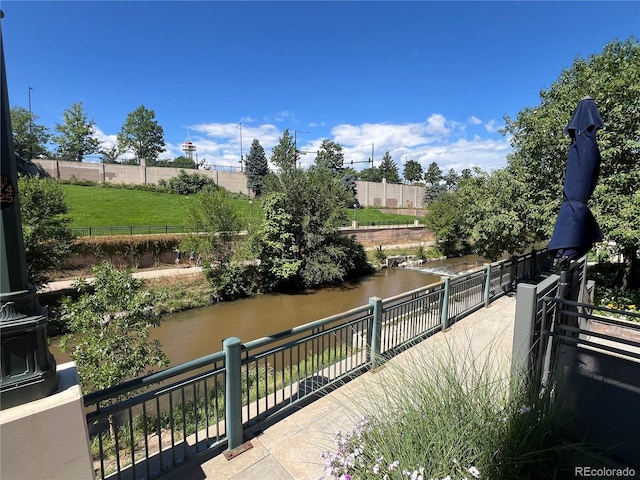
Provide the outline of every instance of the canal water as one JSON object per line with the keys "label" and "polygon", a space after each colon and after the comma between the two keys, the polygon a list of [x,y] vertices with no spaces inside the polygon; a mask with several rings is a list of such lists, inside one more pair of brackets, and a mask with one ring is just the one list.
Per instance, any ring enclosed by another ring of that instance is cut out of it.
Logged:
{"label": "canal water", "polygon": [[[222,340],[234,336],[245,342],[273,334],[367,304],[370,297],[386,298],[438,282],[441,276],[434,270],[440,268],[446,271],[446,265],[433,263],[424,270],[398,268],[386,269],[363,278],[358,282],[296,294],[283,294],[265,295],[229,302],[225,302],[206,307],[164,316],[162,324],[153,333],[153,337],[161,342],[163,350],[169,358],[172,366],[222,350]],[[59,351],[58,342],[55,338],[49,348],[59,364],[69,361],[69,356]],[[469,258],[467,263],[476,261]]]}

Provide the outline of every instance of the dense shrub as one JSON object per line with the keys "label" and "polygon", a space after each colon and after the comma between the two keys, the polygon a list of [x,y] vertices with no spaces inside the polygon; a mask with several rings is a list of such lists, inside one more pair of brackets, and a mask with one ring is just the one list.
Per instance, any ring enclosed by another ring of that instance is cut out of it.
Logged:
{"label": "dense shrub", "polygon": [[204,175],[196,173],[190,174],[181,169],[176,177],[172,177],[168,182],[161,182],[161,185],[167,185],[175,193],[185,195],[197,194],[207,187],[210,188],[218,188],[214,180]]}

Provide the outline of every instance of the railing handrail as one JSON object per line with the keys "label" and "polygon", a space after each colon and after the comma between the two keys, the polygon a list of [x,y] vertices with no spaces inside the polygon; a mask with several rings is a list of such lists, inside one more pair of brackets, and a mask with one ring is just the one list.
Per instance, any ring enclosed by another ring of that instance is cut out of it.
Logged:
{"label": "railing handrail", "polygon": [[[104,419],[122,417],[131,455],[130,462],[121,465],[117,456],[117,476],[123,469],[146,461],[147,478],[151,478],[158,472],[150,472],[151,455],[163,471],[164,452],[172,451],[168,463],[173,467],[193,455],[184,442],[175,443],[174,432],[187,436],[187,410],[178,408],[191,398],[193,402],[189,407],[195,418],[195,443],[201,446],[195,449],[226,445],[231,450],[240,446],[246,426],[266,421],[285,410],[293,408],[306,398],[343,379],[377,367],[382,360],[439,331],[494,300],[533,273],[533,268],[515,269],[519,262],[506,259],[444,280],[384,299],[371,297],[368,304],[244,343],[236,337],[225,340],[221,351],[84,396],[88,428],[97,429],[101,459],[100,475],[106,479],[103,455]],[[136,461],[133,419],[135,409],[141,409],[144,449],[142,459]],[[166,448],[160,447],[159,454],[149,451],[146,436],[151,431],[159,437],[168,434],[172,444]],[[162,400],[168,400],[169,430],[163,434],[159,416]],[[292,383],[285,384],[285,358],[290,362],[304,362],[291,369]],[[121,396],[139,389],[146,389],[154,384],[158,386],[126,399]],[[498,285],[492,276],[494,268],[501,270]],[[159,383],[191,372],[168,385]],[[197,401],[204,405],[204,420],[198,410]],[[207,406],[212,393],[216,405]],[[214,381],[210,391],[206,389],[208,381]],[[118,437],[116,433],[114,449],[118,450]],[[151,402],[149,417],[144,409]],[[211,408],[212,425],[206,409]],[[205,443],[199,444],[199,430]],[[115,401],[111,404],[100,404],[110,399]],[[512,266],[503,277],[505,266]],[[203,372],[196,369],[212,367]],[[276,386],[278,378],[283,386]],[[258,375],[260,366],[265,370]],[[274,373],[267,368],[270,363]],[[222,406],[225,414],[219,413]]]}
{"label": "railing handrail", "polygon": [[153,384],[158,383],[181,374],[189,372],[216,362],[224,360],[224,354],[221,350],[217,352],[201,357],[145,376],[136,378],[112,387],[85,395],[84,400],[85,406],[100,402],[108,398],[116,397],[141,388],[145,388]]}
{"label": "railing handrail", "polygon": [[287,338],[317,328],[328,325],[343,319],[349,317],[362,313],[369,313],[372,308],[368,305],[364,305],[352,309],[345,312],[328,317],[291,328],[272,335],[263,337],[244,343],[243,344],[243,349],[249,350],[261,347],[273,342]]}

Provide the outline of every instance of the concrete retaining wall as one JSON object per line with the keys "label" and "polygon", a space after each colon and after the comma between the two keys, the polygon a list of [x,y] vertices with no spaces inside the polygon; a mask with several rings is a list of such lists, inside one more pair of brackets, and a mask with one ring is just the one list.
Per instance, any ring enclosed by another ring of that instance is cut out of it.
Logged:
{"label": "concrete retaining wall", "polygon": [[[73,162],[44,159],[34,160],[51,177],[63,180],[77,179],[98,182],[108,182],[130,184],[157,184],[159,180],[167,180],[178,175],[180,169],[161,167],[146,167],[131,165]],[[423,208],[424,187],[394,184],[357,181],[357,198],[362,206],[392,207],[406,209]],[[244,173],[214,170],[197,170],[198,173],[211,178],[219,185],[234,193],[249,194]]]}

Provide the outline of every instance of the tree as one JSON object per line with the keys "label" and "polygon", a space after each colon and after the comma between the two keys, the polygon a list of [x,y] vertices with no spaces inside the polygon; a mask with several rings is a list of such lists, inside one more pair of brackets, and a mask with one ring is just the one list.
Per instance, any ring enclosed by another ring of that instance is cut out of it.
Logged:
{"label": "tree", "polygon": [[178,156],[172,160],[168,165],[173,168],[190,169],[197,169],[196,162],[191,158],[184,156]]}
{"label": "tree", "polygon": [[100,147],[100,142],[95,136],[95,121],[87,119],[87,115],[84,111],[82,101],[72,105],[71,108],[64,110],[62,123],[56,125],[55,129],[60,135],[54,136],[53,141],[58,144],[57,153],[64,160],[82,162],[85,155],[91,154],[99,151]]}
{"label": "tree", "polygon": [[439,183],[442,179],[442,171],[436,162],[432,162],[428,167],[424,174],[424,180],[429,184],[433,186]]}
{"label": "tree", "polygon": [[253,139],[248,156],[246,157],[245,170],[245,174],[247,181],[247,187],[254,192],[255,197],[259,197],[262,195],[264,180],[269,171],[268,162],[263,148],[257,139]]}
{"label": "tree", "polygon": [[238,214],[232,201],[225,189],[218,189],[206,188],[198,194],[194,202],[189,205],[187,216],[188,223],[197,233],[187,235],[181,246],[181,250],[185,251],[194,252],[200,257],[205,271],[205,275],[212,286],[214,291],[214,297],[219,300],[226,300],[246,296],[249,292],[245,289],[242,279],[235,274],[241,272],[241,265],[233,260],[240,230],[242,226],[242,220]]}
{"label": "tree", "polygon": [[113,164],[118,163],[118,158],[121,153],[117,145],[107,146],[103,145],[99,151],[101,158],[101,162],[107,164]]}
{"label": "tree", "polygon": [[640,108],[640,43],[632,38],[623,42],[615,41],[605,46],[602,53],[576,59],[571,67],[563,71],[549,89],[540,92],[541,104],[533,108],[528,107],[519,112],[516,119],[505,118],[506,126],[503,133],[510,133],[513,151],[508,157],[507,169],[525,185],[529,209],[521,214],[530,216],[537,241],[550,238],[561,203],[564,171],[570,139],[563,131],[570,119],[580,99],[587,95],[593,96],[606,126],[596,134],[601,154],[600,176],[590,204],[596,218],[607,240],[613,240],[625,257],[626,265],[623,288],[632,289],[638,287],[640,275],[636,275],[640,242],[640,226],[638,184],[640,177],[640,117],[637,113]]}
{"label": "tree", "polygon": [[447,191],[446,186],[437,183],[433,185],[427,185],[425,188],[424,199],[425,205],[429,205],[436,201],[441,194]]}
{"label": "tree", "polygon": [[388,183],[393,183],[397,184],[401,183],[398,167],[390,155],[389,150],[384,154],[379,168],[381,173],[382,178],[385,178]]}
{"label": "tree", "polygon": [[296,168],[298,157],[299,159],[295,144],[294,139],[289,133],[289,129],[285,129],[282,136],[280,137],[277,145],[273,148],[270,160],[277,167],[282,171],[285,171]]}
{"label": "tree", "polygon": [[155,118],[155,112],[141,105],[138,109],[129,113],[117,137],[118,147],[122,152],[128,151],[133,153],[135,157],[135,163],[140,165],[143,161],[150,162],[157,160],[159,154],[165,151],[165,145],[163,128],[157,122]]}
{"label": "tree", "polygon": [[474,177],[469,177],[460,183],[460,187],[456,194],[459,196],[466,225],[464,231],[468,232],[474,253],[493,261],[498,260],[503,253],[507,252],[512,255],[525,249],[533,244],[533,238],[527,216],[520,213],[527,209],[525,191],[525,185],[505,170],[498,170],[489,175],[483,173]]}
{"label": "tree", "polygon": [[354,204],[359,206],[359,202],[357,198],[357,183],[358,173],[354,169],[350,167],[343,168],[343,171],[340,180],[343,186],[347,192],[349,196],[348,207],[352,207]]}
{"label": "tree", "polygon": [[365,181],[378,183],[382,182],[382,174],[381,170],[377,167],[372,167],[361,170],[359,176],[362,181]]}
{"label": "tree", "polygon": [[430,204],[425,217],[425,226],[435,234],[439,247],[445,255],[451,255],[460,253],[465,250],[467,245],[466,240],[469,233],[465,230],[464,215],[462,212],[462,204],[459,196],[456,192],[444,191],[434,202]]}
{"label": "tree", "polygon": [[405,179],[409,182],[417,182],[421,180],[423,175],[423,171],[420,163],[414,160],[410,160],[406,162],[403,171],[403,175]]}
{"label": "tree", "polygon": [[14,142],[14,153],[22,159],[29,160],[41,156],[46,156],[48,152],[45,146],[50,138],[49,128],[36,123],[38,117],[22,107],[11,107],[10,112],[13,142]]}
{"label": "tree", "polygon": [[29,282],[39,287],[49,281],[51,272],[59,269],[64,265],[72,250],[73,244],[73,236],[68,228],[71,220],[67,215],[68,209],[64,199],[64,192],[58,182],[54,179],[20,175],[18,179],[18,188],[20,200],[23,236]]}
{"label": "tree", "polygon": [[447,189],[447,190],[451,190],[455,188],[456,187],[458,183],[459,177],[456,172],[455,169],[451,168],[443,177],[444,182]]}
{"label": "tree", "polygon": [[323,139],[315,160],[315,166],[328,168],[336,178],[340,178],[344,169],[344,155],[342,147],[339,143],[327,139]]}
{"label": "tree", "polygon": [[[154,308],[160,297],[142,290],[142,283],[128,272],[117,270],[107,262],[93,267],[93,294],[87,281],[82,280],[75,284],[81,296],[76,300],[67,297],[62,300],[61,319],[66,322],[72,333],[61,338],[60,347],[63,352],[68,352],[72,360],[76,362],[81,386],[85,394],[105,389],[122,383],[126,380],[151,372],[152,367],[166,367],[170,361],[162,351],[159,341],[150,339],[151,328],[159,326],[161,319]],[[114,417],[109,416],[111,438],[115,439]]]}
{"label": "tree", "polygon": [[344,206],[349,200],[348,193],[338,179],[334,178],[328,168],[312,168],[307,171],[299,169],[290,169],[277,175],[271,174],[267,177],[262,205],[263,221],[253,238],[260,261],[259,269],[263,283],[269,289],[297,289],[313,287],[341,281],[350,276],[362,272],[366,265],[366,259],[363,248],[352,239],[342,237],[338,230],[341,224],[347,220]]}

